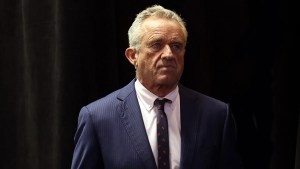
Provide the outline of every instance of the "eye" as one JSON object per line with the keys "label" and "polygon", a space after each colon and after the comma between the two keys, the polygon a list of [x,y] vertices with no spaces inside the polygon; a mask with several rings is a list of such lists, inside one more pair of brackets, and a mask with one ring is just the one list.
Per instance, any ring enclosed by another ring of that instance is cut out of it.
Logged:
{"label": "eye", "polygon": [[179,43],[173,43],[171,46],[172,50],[178,51],[182,49],[183,47],[183,45]]}
{"label": "eye", "polygon": [[162,47],[161,43],[155,42],[157,43],[153,43],[151,46],[152,49],[157,50],[161,49],[161,45]]}

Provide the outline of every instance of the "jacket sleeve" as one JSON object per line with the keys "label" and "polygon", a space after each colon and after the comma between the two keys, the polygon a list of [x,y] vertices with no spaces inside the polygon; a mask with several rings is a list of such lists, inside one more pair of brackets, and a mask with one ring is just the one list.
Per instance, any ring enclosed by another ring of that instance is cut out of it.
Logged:
{"label": "jacket sleeve", "polygon": [[222,169],[243,169],[242,164],[239,153],[237,147],[237,137],[236,126],[234,120],[234,118],[229,108],[227,106],[227,114],[224,125],[223,132],[220,159],[220,164],[219,168]]}
{"label": "jacket sleeve", "polygon": [[103,165],[100,147],[97,138],[95,130],[92,119],[90,113],[86,107],[83,107],[80,112],[79,114],[78,123],[78,127],[74,138],[75,146],[72,162],[71,169],[100,169],[104,168]]}

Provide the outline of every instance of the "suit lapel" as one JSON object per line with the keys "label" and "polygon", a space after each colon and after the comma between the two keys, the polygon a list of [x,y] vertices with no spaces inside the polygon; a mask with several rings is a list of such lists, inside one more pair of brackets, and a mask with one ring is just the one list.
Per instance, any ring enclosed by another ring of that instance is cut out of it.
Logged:
{"label": "suit lapel", "polygon": [[198,115],[195,111],[195,101],[192,96],[194,95],[192,93],[188,95],[188,91],[181,86],[180,85],[179,92],[180,96],[181,118],[181,164],[180,168],[183,169],[187,168],[191,168],[192,163],[194,159],[194,153],[196,141],[197,132],[198,128]]}
{"label": "suit lapel", "polygon": [[[119,99],[125,98],[123,101],[121,111],[121,118],[130,138],[136,152],[137,152],[138,156],[144,164],[144,168],[147,169],[152,169],[156,168],[156,164],[155,161],[148,138],[144,125],[143,121],[138,102],[134,88],[134,84],[133,82],[128,85],[121,92],[119,96]],[[122,97],[126,95],[128,96],[124,97]]]}
{"label": "suit lapel", "polygon": [[[153,169],[157,168],[153,154],[151,149],[146,131],[144,125],[138,102],[134,88],[134,80],[121,90],[119,96],[118,94],[118,99],[122,100],[121,112],[120,116],[131,140],[136,152],[143,163],[145,169]],[[193,109],[197,103],[193,96],[193,93],[191,93],[180,84],[179,88],[181,112],[181,161],[180,168],[182,169],[191,168],[194,159],[194,153],[196,142],[196,138],[198,130],[199,114],[194,111],[198,111]]]}

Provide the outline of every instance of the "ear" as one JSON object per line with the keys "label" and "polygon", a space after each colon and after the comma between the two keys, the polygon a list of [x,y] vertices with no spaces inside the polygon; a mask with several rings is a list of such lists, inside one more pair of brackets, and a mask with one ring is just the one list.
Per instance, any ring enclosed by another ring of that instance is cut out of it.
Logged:
{"label": "ear", "polygon": [[133,48],[127,48],[125,52],[125,54],[130,63],[135,67],[137,67],[137,59],[136,50]]}

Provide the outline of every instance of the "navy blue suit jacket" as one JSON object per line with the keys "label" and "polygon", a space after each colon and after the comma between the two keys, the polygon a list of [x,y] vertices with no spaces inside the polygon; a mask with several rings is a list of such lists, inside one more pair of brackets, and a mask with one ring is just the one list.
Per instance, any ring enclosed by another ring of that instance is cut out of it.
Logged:
{"label": "navy blue suit jacket", "polygon": [[[75,137],[75,147],[71,169],[156,169],[156,163],[148,140],[138,102],[133,80],[125,87],[112,93],[107,96],[88,105],[82,108],[79,115],[78,128]],[[240,161],[235,146],[235,133],[234,124],[227,104],[187,88],[179,84],[179,89],[181,109],[181,169],[241,169]]]}

